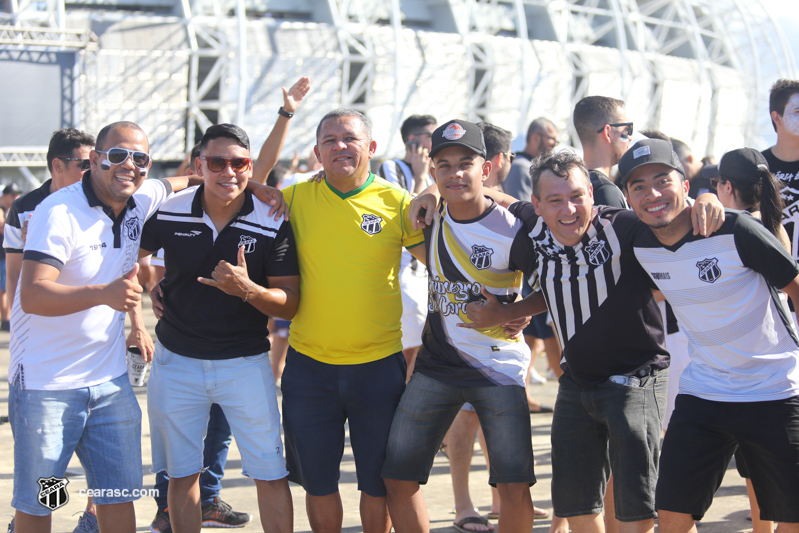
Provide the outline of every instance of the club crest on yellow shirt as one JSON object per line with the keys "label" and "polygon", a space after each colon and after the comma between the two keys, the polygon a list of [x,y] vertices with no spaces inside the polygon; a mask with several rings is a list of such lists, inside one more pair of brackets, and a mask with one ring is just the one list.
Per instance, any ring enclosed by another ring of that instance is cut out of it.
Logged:
{"label": "club crest on yellow shirt", "polygon": [[367,233],[367,234],[372,235],[379,233],[381,231],[383,219],[382,218],[372,214],[363,214],[362,217],[361,229]]}

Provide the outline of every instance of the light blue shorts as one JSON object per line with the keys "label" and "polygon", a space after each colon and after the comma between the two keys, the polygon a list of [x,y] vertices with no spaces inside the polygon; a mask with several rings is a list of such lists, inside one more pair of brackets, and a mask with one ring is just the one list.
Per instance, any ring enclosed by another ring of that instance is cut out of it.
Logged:
{"label": "light blue shorts", "polygon": [[[14,437],[14,482],[12,507],[27,514],[46,517],[52,510],[40,501],[40,479],[52,477],[63,478],[72,455],[76,453],[84,468],[89,489],[103,490],[103,495],[93,497],[96,504],[115,504],[137,500],[142,487],[141,433],[141,411],[126,373],[115,379],[95,386],[70,390],[29,390],[21,388],[19,378],[10,386],[9,403],[10,420]],[[67,485],[67,495],[71,488]]]}
{"label": "light blue shorts", "polygon": [[225,414],[242,457],[243,474],[258,480],[277,480],[287,476],[280,433],[280,416],[277,404],[275,386],[268,353],[223,360],[210,360],[196,359],[177,354],[157,342],[148,387],[148,408],[152,445],[152,472],[166,471],[169,477],[180,478],[195,474],[203,470],[203,446],[212,404],[217,403]]}

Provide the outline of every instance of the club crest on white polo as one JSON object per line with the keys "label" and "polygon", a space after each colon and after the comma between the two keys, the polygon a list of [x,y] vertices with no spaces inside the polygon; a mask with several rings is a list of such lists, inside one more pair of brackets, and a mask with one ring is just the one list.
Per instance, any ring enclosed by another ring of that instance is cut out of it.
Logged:
{"label": "club crest on white polo", "polygon": [[141,225],[138,217],[135,216],[125,221],[124,226],[129,240],[136,240],[140,233],[141,229]]}

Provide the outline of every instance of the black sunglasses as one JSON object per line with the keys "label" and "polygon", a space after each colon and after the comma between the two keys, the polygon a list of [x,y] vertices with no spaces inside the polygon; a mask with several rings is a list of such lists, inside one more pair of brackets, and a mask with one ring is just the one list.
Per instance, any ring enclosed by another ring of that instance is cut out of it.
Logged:
{"label": "black sunglasses", "polygon": [[[633,135],[633,122],[628,122],[624,123],[612,123],[606,125],[613,127],[627,127],[627,136],[630,137]],[[604,126],[598,130],[597,129],[597,133],[602,133]]]}
{"label": "black sunglasses", "polygon": [[89,159],[85,159],[65,157],[58,157],[58,159],[60,159],[64,161],[79,161],[80,163],[80,169],[84,171],[89,170],[90,166],[90,161]]}
{"label": "black sunglasses", "polygon": [[149,166],[150,160],[150,155],[144,152],[130,150],[119,147],[113,147],[106,151],[97,150],[98,153],[106,154],[106,160],[102,163],[110,165],[118,165],[123,164],[130,156],[134,165],[141,170],[145,170]]}
{"label": "black sunglasses", "polygon": [[516,155],[514,152],[504,152],[510,163],[513,163],[514,159],[515,159]]}

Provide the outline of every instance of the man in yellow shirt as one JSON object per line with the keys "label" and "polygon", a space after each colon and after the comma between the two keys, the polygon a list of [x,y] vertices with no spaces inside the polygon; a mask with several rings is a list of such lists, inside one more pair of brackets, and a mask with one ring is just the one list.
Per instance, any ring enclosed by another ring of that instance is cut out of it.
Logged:
{"label": "man in yellow shirt", "polygon": [[387,533],[390,527],[385,498],[385,487],[380,475],[393,414],[405,386],[406,366],[401,343],[401,301],[398,274],[401,249],[406,247],[416,257],[424,262],[424,239],[421,231],[414,231],[408,216],[409,194],[369,172],[369,162],[377,150],[368,118],[356,110],[340,109],[327,113],[318,126],[315,154],[325,170],[325,181],[299,183],[284,190],[284,196],[289,206],[300,266],[301,296],[298,312],[292,321],[290,343],[282,382],[284,429],[289,480],[302,485],[306,491],[306,507],[313,532],[340,532],[343,512],[337,485],[344,446],[344,424],[348,421],[361,499],[360,509],[364,533]]}

